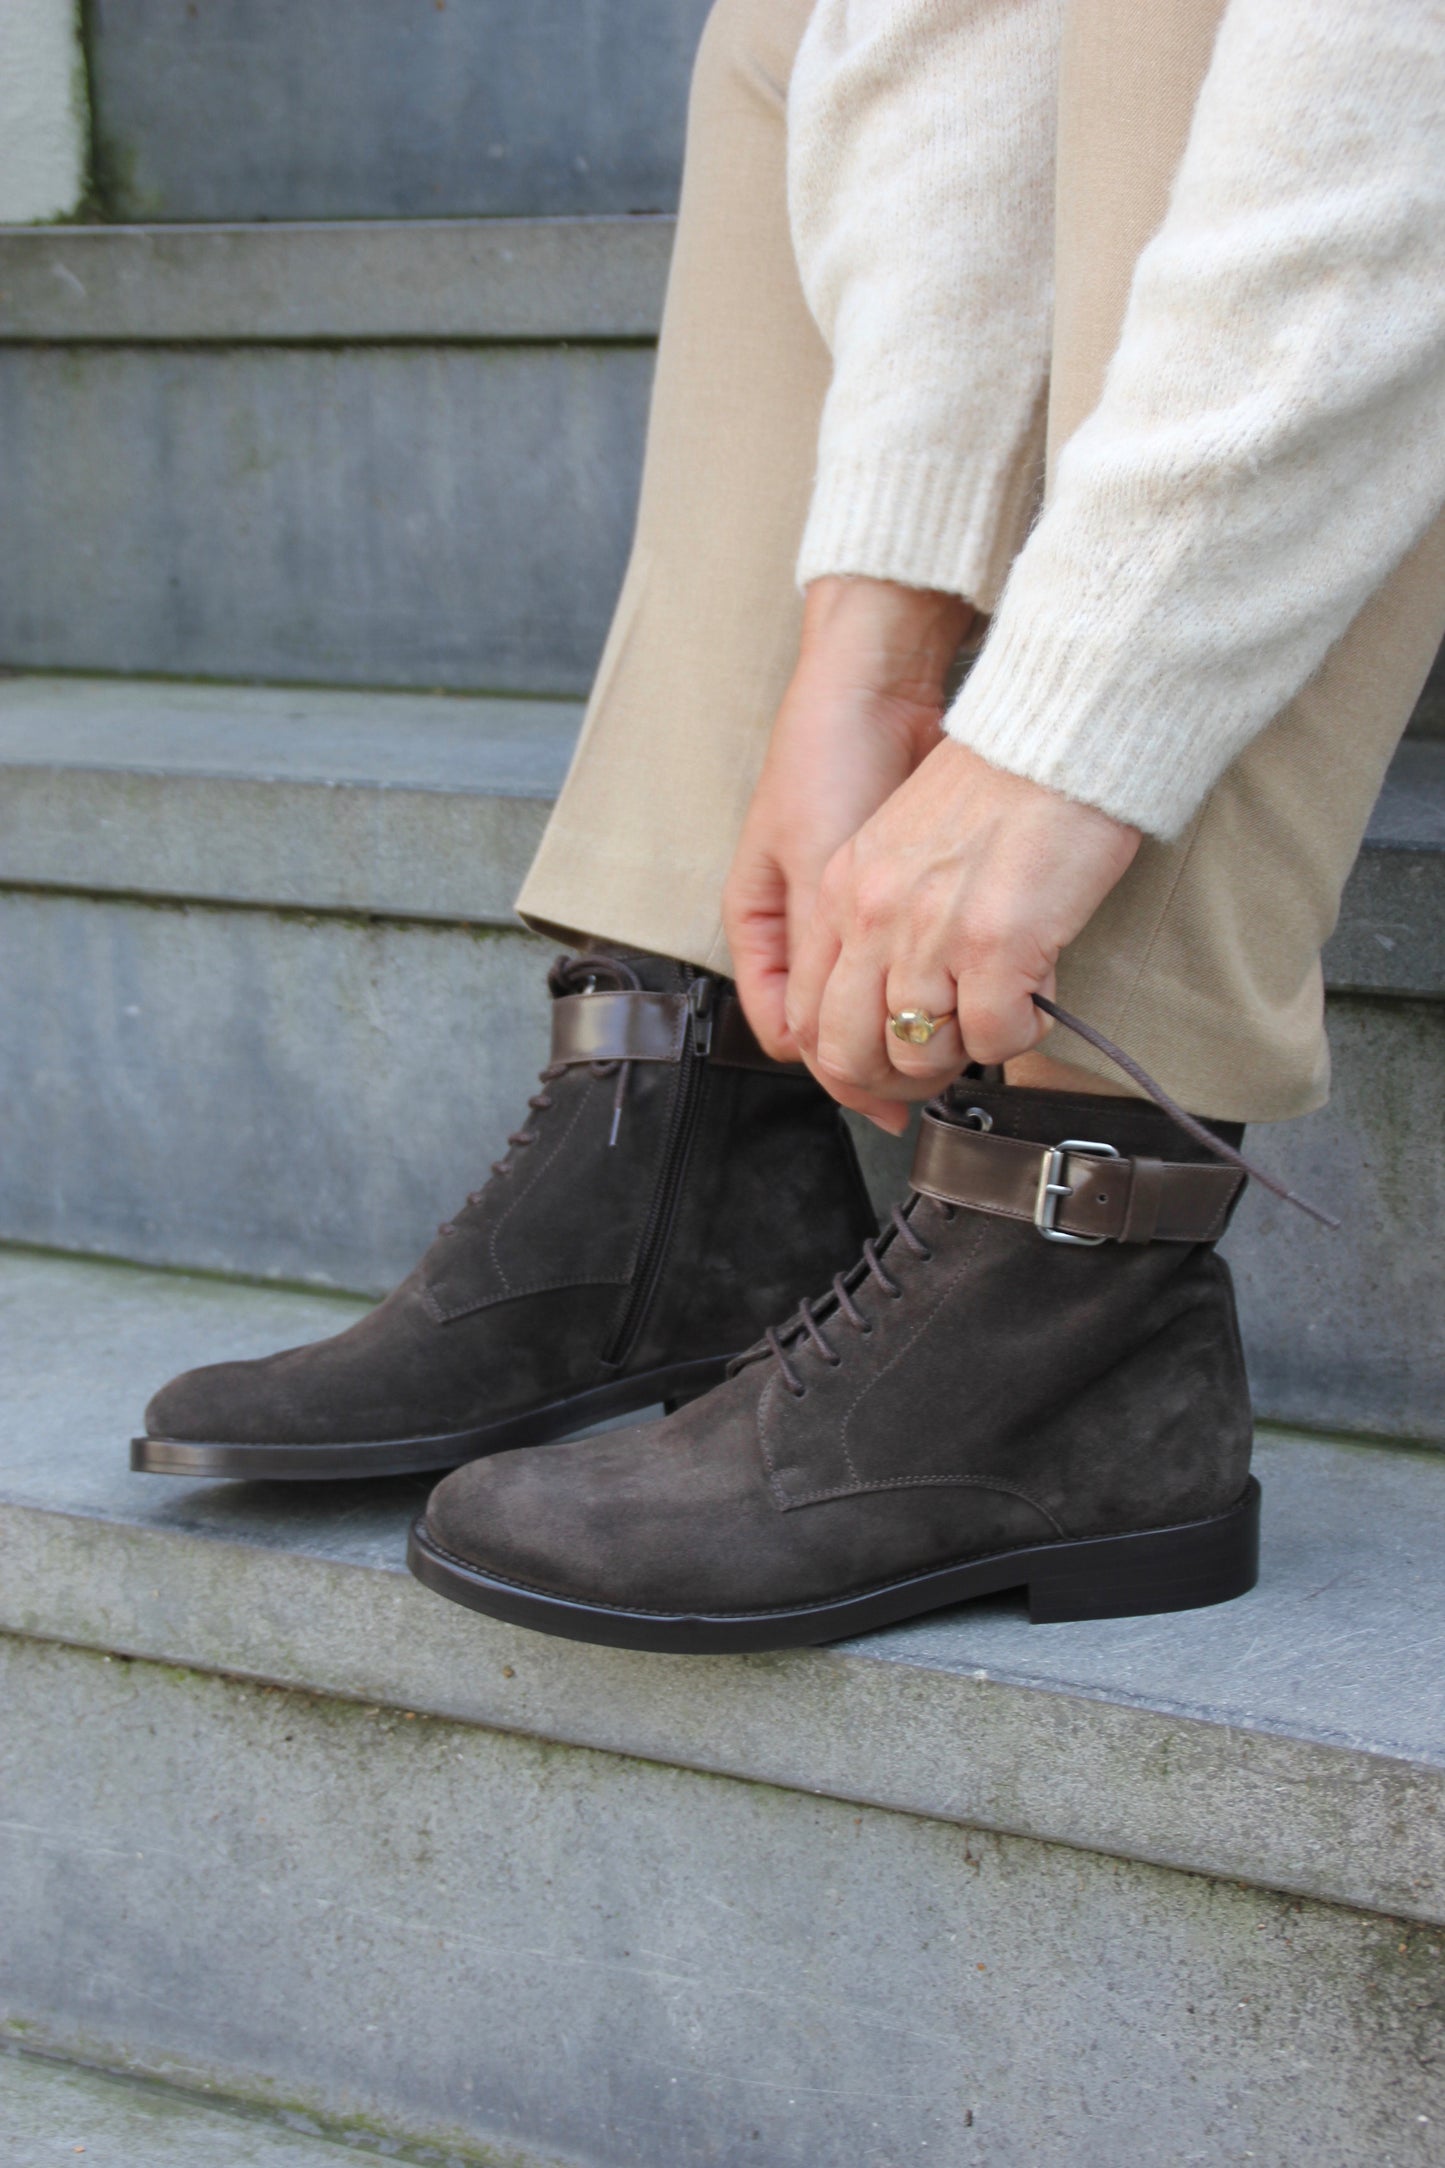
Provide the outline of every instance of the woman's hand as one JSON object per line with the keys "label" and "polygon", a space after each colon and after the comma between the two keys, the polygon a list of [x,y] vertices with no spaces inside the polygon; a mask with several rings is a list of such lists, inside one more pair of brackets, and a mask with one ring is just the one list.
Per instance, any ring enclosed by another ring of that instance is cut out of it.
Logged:
{"label": "woman's hand", "polygon": [[[1102,812],[995,768],[960,744],[944,739],[828,863],[810,922],[797,943],[785,1001],[790,1036],[820,1081],[838,1101],[901,1131],[907,1119],[906,1101],[930,1097],[971,1061],[995,1064],[1032,1050],[1049,1027],[1030,996],[1053,993],[1056,962],[1131,863],[1141,836]],[[903,1007],[955,1015],[923,1046],[900,1041],[888,1029],[888,1017]]]}
{"label": "woman's hand", "polygon": [[828,863],[939,743],[947,674],[974,615],[961,599],[863,578],[825,578],[809,585],[799,660],[774,725],[767,757],[745,822],[724,894],[723,915],[740,998],[759,1041],[774,1058],[791,1061],[801,1058],[786,1023],[785,1000],[791,962]]}

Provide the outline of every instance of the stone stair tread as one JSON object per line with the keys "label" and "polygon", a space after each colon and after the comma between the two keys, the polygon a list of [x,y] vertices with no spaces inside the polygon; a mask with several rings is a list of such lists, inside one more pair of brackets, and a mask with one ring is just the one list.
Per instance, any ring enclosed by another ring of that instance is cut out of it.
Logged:
{"label": "stone stair tread", "polygon": [[427,1486],[410,1482],[305,1489],[164,1481],[128,1473],[124,1444],[150,1389],[185,1364],[290,1345],[347,1323],[359,1306],[339,1299],[14,1251],[0,1255],[4,1427],[0,1429],[0,1628],[102,1649],[273,1681],[950,1820],[973,1823],[1418,1917],[1445,1919],[1445,1588],[1438,1566],[1445,1529],[1445,1460],[1282,1433],[1260,1439],[1266,1520],[1264,1579],[1252,1596],[1215,1610],[1150,1619],[1031,1628],[1015,1602],[978,1604],[832,1649],[775,1658],[689,1662],[571,1646],[485,1621],[426,1596],[403,1570],[403,1533]]}
{"label": "stone stair tread", "polygon": [[0,883],[508,923],[514,896],[570,759],[583,709],[572,701],[34,676],[0,679]]}
{"label": "stone stair tread", "polygon": [[[47,768],[114,773],[189,776],[526,795],[554,796],[566,772],[584,705],[574,700],[442,692],[421,693],[0,672],[0,770]],[[1367,830],[1367,848],[1445,850],[1445,742],[1406,741],[1393,760]]]}
{"label": "stone stair tread", "polygon": [[83,2162],[83,2168],[341,2168],[344,2162],[379,2156],[372,2148],[329,2139],[232,2106],[217,2106],[191,2093],[46,2057],[0,2052],[0,2149],[7,2168],[52,2168],[52,2164]]}
{"label": "stone stair tread", "polygon": [[581,716],[581,704],[568,700],[186,683],[168,681],[26,675],[0,680],[0,770],[35,769],[340,785],[520,796],[554,796],[565,774]]}
{"label": "stone stair tread", "polygon": [[[509,923],[513,897],[572,753],[584,708],[577,701],[20,674],[0,680],[0,883]],[[1325,964],[1330,985],[1422,996],[1445,991],[1445,745],[1422,740],[1401,746],[1380,796]]]}
{"label": "stone stair tread", "polygon": [[674,228],[671,215],[590,216],[26,227],[0,226],[0,342],[245,343],[390,340],[649,339],[658,331]]}

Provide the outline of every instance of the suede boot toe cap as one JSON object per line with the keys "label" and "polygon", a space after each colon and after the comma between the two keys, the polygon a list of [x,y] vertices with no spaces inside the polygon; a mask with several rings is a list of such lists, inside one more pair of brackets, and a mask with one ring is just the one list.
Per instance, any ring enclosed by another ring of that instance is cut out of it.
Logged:
{"label": "suede boot toe cap", "polygon": [[243,1362],[224,1362],[183,1372],[164,1386],[150,1401],[143,1416],[147,1436],[158,1439],[236,1444],[274,1442],[277,1429],[264,1394],[257,1392],[252,1373],[257,1366]]}
{"label": "suede boot toe cap", "polygon": [[292,1361],[284,1356],[209,1364],[178,1375],[154,1396],[145,1412],[146,1434],[153,1439],[237,1446],[286,1447],[329,1444],[340,1438],[389,1437],[396,1410],[340,1389],[345,1381],[316,1375],[293,1357]]}

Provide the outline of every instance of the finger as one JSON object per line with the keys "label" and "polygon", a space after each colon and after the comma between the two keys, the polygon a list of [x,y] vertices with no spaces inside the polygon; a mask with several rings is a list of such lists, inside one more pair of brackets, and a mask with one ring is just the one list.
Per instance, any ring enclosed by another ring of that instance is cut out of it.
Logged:
{"label": "finger", "polygon": [[906,1009],[921,1010],[940,1020],[933,1034],[921,1043],[896,1036],[889,1021],[884,1044],[889,1063],[901,1075],[927,1084],[935,1091],[958,1075],[969,1060],[956,1018],[957,988],[948,976],[935,970],[908,970],[895,966],[888,976],[886,1002],[889,1018]]}
{"label": "finger", "polygon": [[990,968],[962,976],[957,983],[958,1028],[972,1060],[990,1067],[1032,1050],[1048,1032],[1049,1020],[1032,1004],[1032,991],[1050,992],[1053,982],[1052,971],[1044,982],[1000,960]]}
{"label": "finger", "polygon": [[891,1135],[900,1135],[907,1129],[911,1113],[911,1102],[907,1096],[891,1099],[883,1099],[827,1080],[814,1069],[815,1079],[841,1107],[856,1113]]}
{"label": "finger", "polygon": [[811,921],[817,902],[817,880],[805,883],[795,877],[789,880],[786,907],[787,935],[787,955],[790,966],[799,951],[805,931]]}
{"label": "finger", "polygon": [[818,1073],[831,1091],[839,1085],[886,1099],[895,1095],[899,1080],[886,1051],[887,1012],[884,971],[879,961],[845,947],[829,976],[820,1004],[817,1042],[814,1054]]}
{"label": "finger", "polygon": [[774,859],[759,856],[744,864],[736,863],[724,894],[723,916],[739,998],[759,1044],[774,1059],[791,1062],[800,1056],[787,1025],[785,1009],[788,974],[790,900],[786,877]]}
{"label": "finger", "polygon": [[788,1030],[803,1058],[812,1066],[817,1042],[818,1019],[823,993],[841,950],[840,937],[820,896],[793,950],[788,977],[785,1011]]}

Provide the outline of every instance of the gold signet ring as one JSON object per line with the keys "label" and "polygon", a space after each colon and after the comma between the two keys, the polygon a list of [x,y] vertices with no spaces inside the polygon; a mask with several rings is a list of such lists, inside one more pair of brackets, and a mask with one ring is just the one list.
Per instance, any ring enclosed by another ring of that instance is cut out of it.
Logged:
{"label": "gold signet ring", "polygon": [[926,1044],[938,1029],[955,1015],[952,1011],[936,1016],[923,1009],[907,1008],[891,1014],[888,1020],[890,1031],[900,1040],[916,1045]]}

